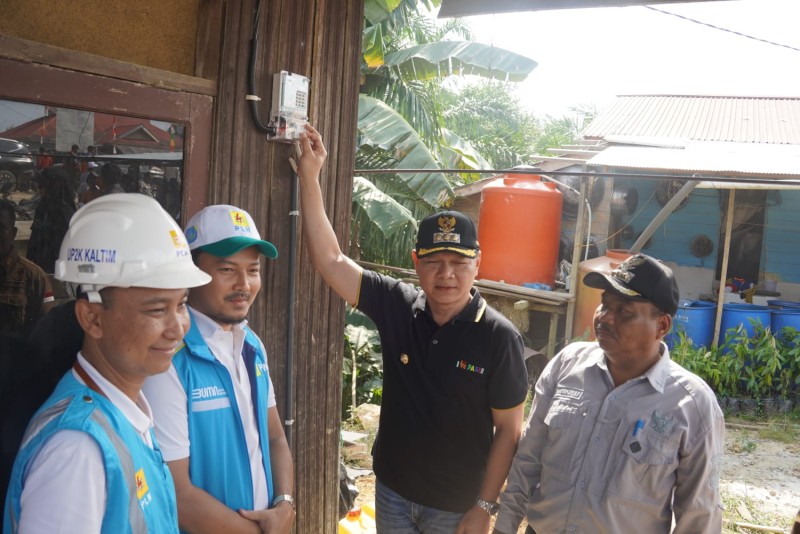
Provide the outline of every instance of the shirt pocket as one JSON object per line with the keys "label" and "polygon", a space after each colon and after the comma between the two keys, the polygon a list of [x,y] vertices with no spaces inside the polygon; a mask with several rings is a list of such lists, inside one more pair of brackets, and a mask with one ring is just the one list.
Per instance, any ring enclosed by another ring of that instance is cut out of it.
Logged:
{"label": "shirt pocket", "polygon": [[18,335],[23,327],[25,322],[27,303],[28,300],[24,291],[18,284],[8,283],[0,286],[0,304],[2,304],[2,309],[0,309],[0,332]]}
{"label": "shirt pocket", "polygon": [[[552,403],[544,419],[547,430],[547,444],[542,451],[542,466],[560,479],[570,481],[576,479],[579,467],[576,457],[582,457],[582,453],[576,445],[579,441],[586,418],[587,407],[585,403],[556,398]],[[543,478],[547,476],[547,473],[543,473]]]}
{"label": "shirt pocket", "polygon": [[646,502],[665,503],[669,498],[676,480],[676,475],[679,459],[679,441],[677,436],[665,435],[645,430],[634,436],[629,432],[622,445],[621,461],[617,475],[614,479],[614,486],[619,495],[632,500]]}

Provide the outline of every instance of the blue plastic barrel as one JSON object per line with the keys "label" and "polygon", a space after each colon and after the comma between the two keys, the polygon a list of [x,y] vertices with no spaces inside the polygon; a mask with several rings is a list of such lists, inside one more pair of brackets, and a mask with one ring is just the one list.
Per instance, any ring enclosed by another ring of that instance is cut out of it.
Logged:
{"label": "blue plastic barrel", "polygon": [[666,337],[665,341],[671,350],[680,340],[678,333],[683,332],[686,337],[691,340],[691,346],[696,347],[704,346],[709,348],[713,339],[713,332],[716,308],[716,304],[710,302],[694,300],[682,303],[679,307],[674,317],[672,329]]}
{"label": "blue plastic barrel", "polygon": [[731,304],[723,305],[723,310],[718,341],[721,345],[725,340],[725,335],[729,328],[737,328],[742,325],[749,336],[754,336],[754,331],[753,322],[760,323],[763,327],[771,326],[771,314],[772,310],[768,307],[764,306],[749,304]]}
{"label": "blue plastic barrel", "polygon": [[781,330],[785,327],[791,327],[800,332],[800,308],[787,308],[789,307],[781,309],[773,309],[771,313],[771,331],[776,335],[780,335]]}
{"label": "blue plastic barrel", "polygon": [[800,302],[789,301],[779,300],[767,300],[767,306],[773,309],[800,309]]}

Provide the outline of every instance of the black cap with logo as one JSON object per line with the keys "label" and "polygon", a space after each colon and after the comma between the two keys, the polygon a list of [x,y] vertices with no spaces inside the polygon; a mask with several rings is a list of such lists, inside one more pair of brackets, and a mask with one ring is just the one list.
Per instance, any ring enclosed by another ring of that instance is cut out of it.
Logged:
{"label": "black cap with logo", "polygon": [[672,315],[676,313],[679,302],[679,289],[675,280],[672,270],[655,258],[642,254],[636,254],[625,260],[619,267],[608,274],[597,272],[590,272],[585,276],[583,281],[586,286],[610,291],[625,298],[648,301],[667,314]]}
{"label": "black cap with logo", "polygon": [[471,258],[475,258],[479,249],[476,230],[474,225],[470,218],[458,211],[443,211],[427,217],[420,222],[415,250],[418,258],[439,252],[453,252]]}

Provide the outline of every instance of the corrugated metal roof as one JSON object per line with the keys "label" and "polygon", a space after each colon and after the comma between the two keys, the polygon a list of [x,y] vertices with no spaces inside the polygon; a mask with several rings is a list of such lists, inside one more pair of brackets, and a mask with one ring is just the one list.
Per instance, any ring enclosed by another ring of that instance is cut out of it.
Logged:
{"label": "corrugated metal roof", "polygon": [[669,95],[619,95],[611,108],[601,114],[585,128],[582,134],[585,138],[602,139],[608,140],[609,136],[618,136],[672,139],[686,139],[698,141],[721,141],[747,143],[800,144],[800,97],[683,96]]}
{"label": "corrugated metal roof", "polygon": [[800,176],[800,146],[721,142],[690,142],[683,148],[664,148],[633,146],[610,146],[589,160],[587,165],[634,169],[678,171],[683,174],[702,173],[720,173],[774,176]]}

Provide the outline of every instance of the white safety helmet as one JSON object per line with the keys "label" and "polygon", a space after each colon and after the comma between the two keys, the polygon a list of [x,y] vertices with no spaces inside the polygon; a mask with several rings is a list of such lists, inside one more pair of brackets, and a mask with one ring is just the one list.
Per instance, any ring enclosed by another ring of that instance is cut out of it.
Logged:
{"label": "white safety helmet", "polygon": [[107,287],[141,287],[163,289],[176,289],[196,287],[208,283],[212,278],[194,265],[189,247],[182,230],[156,200],[146,195],[134,193],[118,193],[99,197],[79,209],[71,218],[69,228],[62,242],[59,257],[55,265],[55,278],[68,283],[73,289],[79,285],[91,302],[101,302],[99,290]]}

